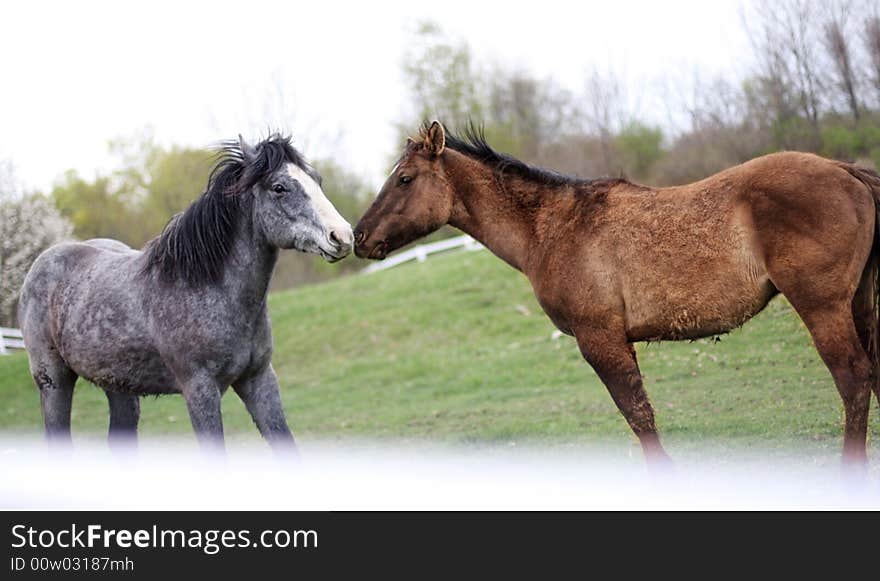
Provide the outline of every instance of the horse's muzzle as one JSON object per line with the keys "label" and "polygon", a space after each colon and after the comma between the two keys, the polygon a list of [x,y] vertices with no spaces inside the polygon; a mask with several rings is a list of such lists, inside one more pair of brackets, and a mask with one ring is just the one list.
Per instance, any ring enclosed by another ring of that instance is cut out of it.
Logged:
{"label": "horse's muzzle", "polygon": [[373,248],[368,250],[363,243],[357,244],[355,246],[355,253],[359,258],[363,258],[375,260],[383,260],[387,255],[387,243],[384,241],[379,241]]}

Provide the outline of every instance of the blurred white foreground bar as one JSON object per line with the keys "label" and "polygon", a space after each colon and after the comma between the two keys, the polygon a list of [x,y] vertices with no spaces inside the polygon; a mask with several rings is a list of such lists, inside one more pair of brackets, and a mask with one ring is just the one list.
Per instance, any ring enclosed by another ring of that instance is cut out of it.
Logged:
{"label": "blurred white foreground bar", "polygon": [[233,447],[226,459],[208,458],[187,446],[167,444],[144,446],[134,455],[111,455],[104,443],[84,444],[80,441],[69,455],[50,454],[39,440],[1,439],[0,507],[4,509],[38,509],[363,510],[472,510],[519,509],[530,510],[771,509],[880,509],[880,479],[875,469],[859,482],[845,481],[837,466],[783,463],[760,464],[751,460],[701,470],[693,461],[678,466],[674,474],[660,478],[649,475],[639,457],[616,463],[584,452],[566,453],[535,449],[512,452],[412,447],[389,449],[377,445],[346,448],[311,444],[304,449],[300,466],[280,461],[259,446]]}

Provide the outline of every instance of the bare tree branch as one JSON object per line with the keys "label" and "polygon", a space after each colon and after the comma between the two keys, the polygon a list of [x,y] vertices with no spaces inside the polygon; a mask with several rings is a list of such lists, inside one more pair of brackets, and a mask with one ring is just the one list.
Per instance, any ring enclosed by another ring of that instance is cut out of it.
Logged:
{"label": "bare tree branch", "polygon": [[850,2],[831,2],[828,19],[824,25],[825,38],[825,45],[830,57],[836,77],[835,85],[843,92],[854,120],[858,121],[860,117],[859,103],[856,93],[856,83],[854,67],[852,61],[852,53],[846,32],[850,11]]}
{"label": "bare tree branch", "polygon": [[864,37],[865,48],[869,58],[871,71],[870,78],[875,90],[877,94],[878,103],[880,103],[880,17],[876,14],[868,18],[865,24]]}

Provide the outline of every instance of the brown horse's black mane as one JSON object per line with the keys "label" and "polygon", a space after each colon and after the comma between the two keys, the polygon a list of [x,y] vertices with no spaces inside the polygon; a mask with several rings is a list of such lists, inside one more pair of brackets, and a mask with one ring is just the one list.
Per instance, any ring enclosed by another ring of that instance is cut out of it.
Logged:
{"label": "brown horse's black mane", "polygon": [[[529,181],[547,186],[574,186],[578,191],[582,188],[592,190],[598,188],[605,189],[610,186],[620,183],[629,183],[625,178],[583,178],[528,164],[510,155],[496,151],[486,141],[483,128],[469,123],[460,135],[453,134],[444,125],[445,139],[445,146],[494,168],[500,174],[511,173]],[[426,123],[422,130],[426,132],[431,123]]]}

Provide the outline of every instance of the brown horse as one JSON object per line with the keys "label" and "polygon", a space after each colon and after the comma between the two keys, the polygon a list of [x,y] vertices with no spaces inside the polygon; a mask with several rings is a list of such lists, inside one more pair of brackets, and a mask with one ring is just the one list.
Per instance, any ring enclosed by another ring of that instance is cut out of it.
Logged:
{"label": "brown horse", "polygon": [[775,294],[783,293],[803,320],[834,380],[845,405],[844,460],[862,464],[866,461],[866,435],[872,385],[878,399],[877,235],[880,177],[872,171],[805,153],[787,152],[763,156],[690,185],[664,188],[647,187],[619,179],[580,179],[537,168],[493,150],[476,130],[469,129],[462,138],[449,134],[438,121],[422,127],[419,141],[411,140],[375,201],[355,228],[356,254],[380,260],[393,250],[449,224],[473,236],[503,260],[527,276],[544,311],[561,331],[574,336],[585,359],[592,365],[640,441],[649,463],[666,461],[632,345],[635,341],[693,339],[729,332],[760,312]]}

